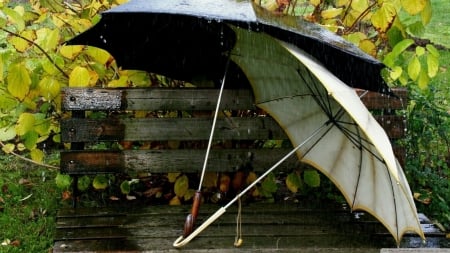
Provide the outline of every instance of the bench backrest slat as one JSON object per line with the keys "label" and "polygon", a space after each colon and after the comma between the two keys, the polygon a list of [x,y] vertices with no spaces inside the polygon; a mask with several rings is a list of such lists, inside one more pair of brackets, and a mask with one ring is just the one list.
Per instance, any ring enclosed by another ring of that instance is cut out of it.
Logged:
{"label": "bench backrest slat", "polygon": [[[72,112],[72,117],[61,120],[61,140],[66,143],[71,143],[72,149],[61,152],[61,172],[74,175],[83,174],[136,172],[197,172],[201,169],[212,122],[212,112],[216,107],[218,93],[218,89],[173,88],[106,89],[99,88],[67,88],[61,93],[63,110]],[[224,91],[221,107],[229,116],[221,115],[217,123],[214,136],[214,143],[208,163],[208,171],[231,171],[247,166],[258,172],[265,171],[289,151],[289,140],[279,125],[270,117],[261,113],[255,106],[252,91],[248,89],[232,89]],[[362,102],[377,113],[376,118],[385,129],[392,139],[401,139],[405,133],[405,119],[396,112],[402,108],[407,99],[406,90],[395,90],[403,102],[396,98],[369,92],[357,91],[363,95]],[[89,149],[89,145],[99,142],[137,142],[144,146],[137,149],[117,150],[101,150]],[[282,169],[291,169],[298,165],[297,157],[292,157],[281,165]],[[106,118],[96,119],[85,117],[89,111],[105,111]],[[394,145],[394,149],[401,162],[403,150]],[[133,112],[144,111],[144,117],[134,117]],[[268,140],[276,143],[277,148],[267,147]],[[159,114],[167,115],[171,111],[171,117],[160,117]]]}

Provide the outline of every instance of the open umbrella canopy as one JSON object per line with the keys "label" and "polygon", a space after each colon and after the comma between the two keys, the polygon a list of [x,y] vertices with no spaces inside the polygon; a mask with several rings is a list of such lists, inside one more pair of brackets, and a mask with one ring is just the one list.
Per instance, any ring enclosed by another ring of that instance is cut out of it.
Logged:
{"label": "open umbrella canopy", "polygon": [[[133,0],[103,13],[102,18],[94,27],[71,40],[68,44],[77,44],[90,45],[105,49],[113,55],[119,66],[128,69],[138,69],[160,74],[187,81],[205,78],[220,82],[228,58],[227,53],[236,46],[236,35],[230,25],[254,32],[262,32],[284,41],[292,43],[317,59],[336,76],[349,86],[375,91],[388,92],[388,88],[379,74],[384,65],[378,61],[364,53],[358,48],[340,37],[317,25],[304,21],[300,18],[291,16],[275,16],[248,1],[224,0],[206,0],[194,1],[172,0]],[[230,72],[236,71],[235,77],[239,71],[231,66]]]}
{"label": "open umbrella canopy", "polygon": [[[108,50],[117,60],[120,67],[139,69],[186,80],[204,75],[212,79],[223,79],[225,72],[227,77],[225,86],[230,82],[229,77],[240,74],[251,86],[255,96],[255,104],[270,114],[284,129],[295,148],[291,153],[296,154],[301,161],[310,164],[331,179],[340,190],[353,210],[365,210],[382,222],[398,243],[407,231],[415,232],[424,238],[411,192],[402,169],[394,156],[390,142],[384,131],[361,102],[353,87],[388,92],[380,76],[381,64],[350,44],[318,27],[293,18],[262,18],[247,1],[219,0],[184,1],[178,0],[136,0],[104,13],[100,22],[88,31],[71,40],[70,44],[92,45]],[[226,208],[222,208],[208,222],[214,222]],[[197,228],[187,239],[191,239],[199,233]],[[175,246],[182,246],[184,242],[176,241]],[[227,61],[233,66],[226,71]]]}

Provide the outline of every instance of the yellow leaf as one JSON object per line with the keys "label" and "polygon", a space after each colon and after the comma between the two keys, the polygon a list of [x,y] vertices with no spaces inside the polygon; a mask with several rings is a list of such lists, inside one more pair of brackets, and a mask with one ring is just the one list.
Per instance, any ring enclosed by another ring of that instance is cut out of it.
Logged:
{"label": "yellow leaf", "polygon": [[402,7],[407,13],[411,15],[415,15],[424,10],[426,5],[429,0],[401,0],[401,5]]}
{"label": "yellow leaf", "polygon": [[54,51],[59,44],[59,40],[60,38],[59,31],[56,29],[42,28],[38,30],[37,31],[37,40],[36,42],[46,51]]}
{"label": "yellow leaf", "polygon": [[403,69],[399,66],[395,66],[390,73],[390,77],[394,80],[397,80],[401,75],[403,71]]}
{"label": "yellow leaf", "polygon": [[278,7],[277,1],[275,0],[262,0],[264,1],[260,1],[262,7],[270,11],[275,11]]}
{"label": "yellow leaf", "polygon": [[419,60],[415,55],[412,60],[409,62],[408,67],[408,74],[410,78],[414,81],[416,81],[421,71],[421,66]]}
{"label": "yellow leaf", "polygon": [[108,186],[108,181],[105,175],[96,175],[92,183],[93,187],[97,190],[102,190],[107,188]]}
{"label": "yellow leaf", "polygon": [[8,87],[7,85],[8,90],[11,94],[12,95],[20,100],[23,100],[26,96],[28,94],[31,83],[31,79],[27,69],[24,64],[15,64],[9,68],[9,73],[8,71],[7,77]]}
{"label": "yellow leaf", "polygon": [[180,199],[176,196],[175,196],[169,201],[169,205],[173,206],[176,205],[181,205],[181,203]]}
{"label": "yellow leaf", "polygon": [[370,55],[374,57],[376,57],[376,48],[375,44],[371,41],[367,39],[366,40],[362,40],[359,45],[360,48],[365,52]]}
{"label": "yellow leaf", "polygon": [[358,15],[358,16],[363,12],[367,10],[369,6],[369,4],[368,0],[355,0],[351,1],[351,8],[355,11],[357,11]]}
{"label": "yellow leaf", "polygon": [[5,153],[9,154],[13,152],[15,148],[15,145],[10,143],[5,144],[2,148],[2,149]]}
{"label": "yellow leaf", "polygon": [[387,2],[383,2],[383,5],[372,15],[371,19],[372,23],[377,30],[381,32],[385,32],[392,24],[397,13],[395,7],[392,3]]}
{"label": "yellow leaf", "polygon": [[175,194],[179,197],[181,198],[182,197],[186,194],[189,188],[189,180],[187,176],[185,175],[181,175],[183,176],[178,177],[176,181],[175,180],[174,190]]}
{"label": "yellow leaf", "polygon": [[34,128],[35,120],[35,118],[33,114],[29,113],[23,113],[20,115],[15,128],[17,135],[21,136],[26,134],[28,132]]}
{"label": "yellow leaf", "polygon": [[49,77],[43,77],[41,81],[39,83],[39,89],[40,95],[46,99],[47,100],[52,100],[59,95],[59,93],[61,89],[61,85],[57,79]]}
{"label": "yellow leaf", "polygon": [[431,21],[432,13],[432,9],[430,1],[427,1],[425,6],[422,12],[421,13],[421,17],[423,25],[427,25]]}
{"label": "yellow leaf", "polygon": [[107,87],[111,88],[128,87],[128,77],[126,76],[122,76],[118,79],[112,80],[107,84]]}
{"label": "yellow leaf", "polygon": [[86,49],[86,54],[93,58],[93,60],[103,65],[104,65],[111,61],[112,55],[111,57],[110,53],[105,50],[99,48],[88,46]]}
{"label": "yellow leaf", "polygon": [[310,2],[313,6],[317,6],[323,1],[321,0],[310,0]]}
{"label": "yellow leaf", "polygon": [[174,183],[178,177],[181,173],[177,172],[178,173],[168,173],[168,176],[167,176],[170,183]]}
{"label": "yellow leaf", "polygon": [[364,33],[360,32],[356,32],[349,34],[343,37],[347,40],[358,46],[362,40],[366,39],[367,37]]}
{"label": "yellow leaf", "polygon": [[336,2],[336,6],[339,7],[345,7],[349,5],[352,1],[350,0],[337,0]]}
{"label": "yellow leaf", "polygon": [[4,73],[3,75],[4,69],[3,57],[0,53],[0,83],[2,83],[4,78]]}
{"label": "yellow leaf", "polygon": [[248,185],[254,182],[257,178],[257,176],[255,172],[249,172],[249,173],[246,179],[246,182]]}
{"label": "yellow leaf", "polygon": [[331,19],[336,17],[342,13],[343,12],[343,8],[329,8],[331,9],[323,10],[321,13],[322,18],[327,19]]}
{"label": "yellow leaf", "polygon": [[40,163],[43,161],[45,155],[43,151],[39,149],[36,148],[30,151],[30,155],[32,160]]}
{"label": "yellow leaf", "polygon": [[[1,9],[8,17],[12,23],[16,25],[18,31],[20,32],[24,30],[25,26],[25,21],[21,15],[20,14],[20,13],[15,10],[8,8]],[[18,10],[20,11],[19,8]]]}
{"label": "yellow leaf", "polygon": [[424,90],[428,88],[428,85],[430,80],[426,72],[425,74],[425,71],[421,71],[418,78],[418,85],[420,89]]}
{"label": "yellow leaf", "polygon": [[206,188],[213,188],[217,187],[218,175],[216,172],[206,172],[204,176],[203,183],[202,181],[202,186]]}
{"label": "yellow leaf", "polygon": [[72,71],[69,76],[69,87],[89,87],[90,83],[90,75],[89,70],[84,67],[76,66]]}
{"label": "yellow leaf", "polygon": [[[30,43],[24,39],[16,36],[13,36],[8,38],[9,43],[11,43],[18,52],[22,52],[26,51],[30,46],[31,48],[31,43]],[[20,31],[20,36],[32,41],[36,38],[34,31],[30,30],[26,30],[21,32]]]}
{"label": "yellow leaf", "polygon": [[437,74],[439,67],[439,58],[437,57],[433,54],[429,54],[428,53],[427,58],[428,75],[431,79],[432,78]]}
{"label": "yellow leaf", "polygon": [[299,188],[301,188],[302,184],[302,182],[300,176],[295,172],[291,172],[286,178],[286,185],[289,190],[294,193],[297,193]]}
{"label": "yellow leaf", "polygon": [[82,51],[84,47],[85,46],[70,46],[64,45],[59,48],[59,53],[64,57],[72,60],[76,58]]}
{"label": "yellow leaf", "polygon": [[195,194],[196,190],[192,189],[188,189],[186,193],[183,198],[184,198],[185,201],[187,201],[192,198]]}

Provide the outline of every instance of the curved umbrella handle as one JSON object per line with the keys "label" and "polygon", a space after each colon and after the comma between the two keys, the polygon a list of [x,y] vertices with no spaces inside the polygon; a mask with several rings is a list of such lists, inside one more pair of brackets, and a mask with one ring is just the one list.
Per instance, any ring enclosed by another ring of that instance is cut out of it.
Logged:
{"label": "curved umbrella handle", "polygon": [[211,224],[216,220],[223,214],[227,211],[224,207],[222,207],[219,209],[209,218],[200,226],[195,230],[188,236],[187,237],[181,236],[172,244],[176,248],[180,248],[186,245],[187,244]]}

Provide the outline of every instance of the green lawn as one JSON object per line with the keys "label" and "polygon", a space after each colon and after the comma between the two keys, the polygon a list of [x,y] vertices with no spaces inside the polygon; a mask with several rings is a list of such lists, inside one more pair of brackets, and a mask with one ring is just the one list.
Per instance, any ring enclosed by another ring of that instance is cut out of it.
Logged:
{"label": "green lawn", "polygon": [[[450,19],[447,17],[450,12],[450,1],[446,0],[431,0],[432,6],[432,18],[430,24],[427,25],[425,35],[424,33],[424,38],[430,39],[433,43],[445,46],[448,49],[450,49]],[[447,64],[448,67],[448,61]]]}

